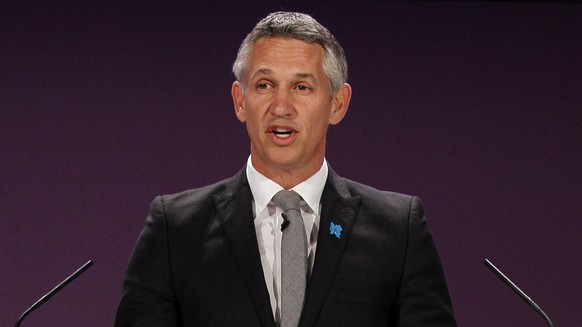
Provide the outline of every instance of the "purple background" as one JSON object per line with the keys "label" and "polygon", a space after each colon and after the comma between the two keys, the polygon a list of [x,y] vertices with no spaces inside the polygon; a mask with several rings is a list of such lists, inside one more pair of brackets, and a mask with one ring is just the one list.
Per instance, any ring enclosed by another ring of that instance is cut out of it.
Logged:
{"label": "purple background", "polygon": [[489,257],[551,316],[556,326],[582,326],[581,204],[582,200],[582,5],[569,3],[449,2],[328,2],[299,5],[282,1],[250,5],[218,4],[192,5],[182,1],[115,4],[99,1],[6,1],[0,5],[0,220],[0,325],[12,325],[23,310],[90,258],[96,265],[26,319],[22,326],[112,326],[127,259],[144,222],[151,199],[157,195],[200,186],[231,176],[244,165],[249,149],[245,128],[236,120],[230,98],[231,66],[239,44],[258,19],[279,8],[309,12],[334,33],[347,53],[354,93],[347,119],[329,132],[328,161],[340,175],[384,189],[419,195],[425,203],[431,228],[442,257],[459,326],[544,326],[544,321],[481,263]]}

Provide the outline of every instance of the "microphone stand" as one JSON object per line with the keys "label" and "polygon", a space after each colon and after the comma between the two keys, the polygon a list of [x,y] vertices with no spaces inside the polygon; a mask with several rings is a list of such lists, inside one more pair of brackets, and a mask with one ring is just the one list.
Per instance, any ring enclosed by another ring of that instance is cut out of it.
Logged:
{"label": "microphone stand", "polygon": [[486,258],[483,263],[492,271],[502,280],[516,293],[532,307],[536,311],[541,315],[550,327],[553,327],[553,324],[550,319],[540,307],[529,297],[521,290],[507,277],[496,267]]}
{"label": "microphone stand", "polygon": [[53,289],[41,298],[22,314],[16,323],[15,327],[19,327],[24,318],[28,315],[33,311],[39,307],[54,295],[85,271],[94,263],[90,260],[82,266]]}

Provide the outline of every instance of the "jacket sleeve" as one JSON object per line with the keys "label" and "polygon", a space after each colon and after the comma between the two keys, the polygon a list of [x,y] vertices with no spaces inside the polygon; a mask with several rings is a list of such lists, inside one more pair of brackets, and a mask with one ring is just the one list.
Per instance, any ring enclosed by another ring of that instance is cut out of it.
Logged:
{"label": "jacket sleeve", "polygon": [[161,327],[180,326],[180,315],[171,277],[167,228],[167,223],[162,196],[157,198],[151,203],[150,214],[146,220],[146,224],[138,239],[129,262],[123,286],[122,297],[118,309],[115,322],[115,327],[125,327],[134,326],[147,327],[151,326]]}
{"label": "jacket sleeve", "polygon": [[399,327],[418,326],[429,326],[433,327],[456,326],[452,311],[452,307],[441,263],[431,235],[427,227],[422,203],[418,198],[414,197],[411,202],[408,226],[408,238],[403,272],[400,290],[393,311],[394,319]]}

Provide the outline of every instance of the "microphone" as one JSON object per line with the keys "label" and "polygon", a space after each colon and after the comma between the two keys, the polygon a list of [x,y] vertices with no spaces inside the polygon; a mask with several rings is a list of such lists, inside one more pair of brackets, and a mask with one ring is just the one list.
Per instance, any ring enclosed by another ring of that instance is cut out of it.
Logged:
{"label": "microphone", "polygon": [[507,277],[496,267],[487,259],[484,259],[484,264],[492,271],[502,280],[516,293],[532,307],[536,311],[541,315],[548,324],[548,326],[553,327],[553,325],[550,319],[540,307],[529,297],[521,290]]}
{"label": "microphone", "polygon": [[90,260],[82,266],[76,271],[68,277],[47,294],[42,297],[21,315],[16,324],[15,327],[19,327],[21,323],[24,319],[27,316],[33,311],[39,307],[68,284],[75,279],[90,267],[92,266],[93,262]]}
{"label": "microphone", "polygon": [[283,220],[284,220],[281,226],[281,231],[283,232],[289,224],[290,223],[287,217],[286,213],[282,213]]}

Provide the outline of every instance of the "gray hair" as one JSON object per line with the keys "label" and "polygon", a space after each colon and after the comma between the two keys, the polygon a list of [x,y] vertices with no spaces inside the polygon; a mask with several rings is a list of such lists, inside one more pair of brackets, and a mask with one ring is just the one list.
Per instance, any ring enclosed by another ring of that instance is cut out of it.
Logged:
{"label": "gray hair", "polygon": [[306,14],[294,12],[275,12],[270,14],[259,22],[246,37],[239,48],[236,60],[233,65],[233,72],[237,80],[245,84],[244,78],[247,71],[251,52],[254,45],[260,38],[267,37],[278,37],[301,40],[307,43],[315,43],[320,45],[324,50],[325,55],[323,68],[330,81],[330,96],[338,92],[347,79],[347,64],[344,51],[333,35],[323,26],[310,16]]}

